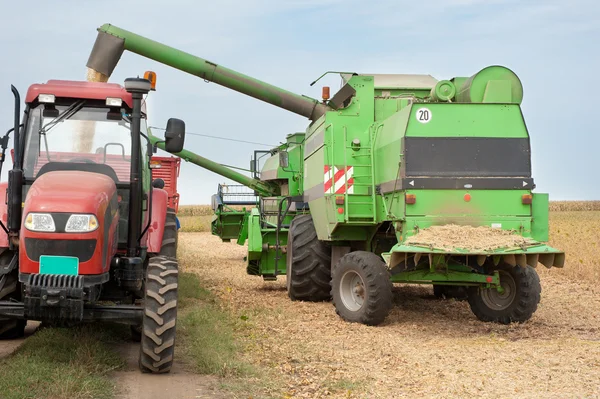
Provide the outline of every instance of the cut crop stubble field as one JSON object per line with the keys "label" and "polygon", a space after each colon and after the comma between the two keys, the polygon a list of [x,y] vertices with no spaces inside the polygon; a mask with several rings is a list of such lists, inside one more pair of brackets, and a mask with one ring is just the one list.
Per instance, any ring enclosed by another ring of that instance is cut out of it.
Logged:
{"label": "cut crop stubble field", "polygon": [[85,326],[74,329],[42,329],[31,336],[12,354],[8,355],[19,343],[11,342],[0,351],[0,398],[20,399],[41,398],[63,399],[160,397],[221,398],[405,398],[421,397],[600,398],[600,271],[600,202],[551,203],[551,244],[567,253],[567,263],[564,269],[538,268],[542,284],[542,299],[537,312],[528,323],[507,326],[478,322],[465,302],[434,299],[431,287],[397,286],[394,290],[395,307],[384,323],[377,327],[345,323],[336,315],[331,303],[293,303],[287,298],[284,276],[275,282],[264,282],[259,278],[246,275],[245,263],[246,247],[223,242],[210,234],[211,209],[207,206],[180,207],[180,303],[174,374],[154,377],[140,374],[136,366],[138,346],[129,339],[128,329],[117,326]]}
{"label": "cut crop stubble field", "polygon": [[[254,397],[314,398],[327,397],[354,398],[441,397],[517,397],[530,398],[600,397],[600,289],[596,283],[600,277],[600,202],[552,203],[551,210],[551,244],[567,252],[567,263],[564,269],[538,268],[542,283],[542,300],[534,317],[528,323],[506,326],[479,322],[471,313],[466,302],[433,299],[431,287],[397,286],[394,293],[395,307],[383,326],[373,327],[345,323],[339,319],[330,303],[292,303],[286,296],[284,276],[276,282],[266,282],[245,274],[245,248],[232,243],[222,243],[208,232],[182,234],[180,248],[184,271],[196,274],[204,287],[216,294],[224,311],[239,322],[234,335],[240,346],[239,358],[254,369],[253,378],[231,391],[243,398],[251,385]],[[210,229],[210,209],[198,206],[181,209],[182,230]]]}

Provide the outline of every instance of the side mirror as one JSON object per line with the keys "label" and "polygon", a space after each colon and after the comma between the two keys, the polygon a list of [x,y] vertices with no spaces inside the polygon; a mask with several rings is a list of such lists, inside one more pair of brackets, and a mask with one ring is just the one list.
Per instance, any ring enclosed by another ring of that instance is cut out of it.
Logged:
{"label": "side mirror", "polygon": [[289,165],[289,154],[285,151],[283,151],[279,153],[279,166],[282,168],[287,168]]}
{"label": "side mirror", "polygon": [[256,163],[255,159],[251,159],[250,164],[250,172],[252,173],[256,172]]}
{"label": "side mirror", "polygon": [[165,148],[167,152],[173,153],[177,153],[183,150],[184,143],[185,137],[185,122],[179,119],[174,118],[170,118],[167,123],[165,134]]}

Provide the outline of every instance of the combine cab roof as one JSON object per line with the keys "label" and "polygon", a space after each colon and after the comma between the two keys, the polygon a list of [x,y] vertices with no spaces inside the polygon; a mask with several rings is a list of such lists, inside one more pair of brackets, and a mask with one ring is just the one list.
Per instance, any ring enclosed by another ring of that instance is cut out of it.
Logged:
{"label": "combine cab roof", "polygon": [[59,98],[74,98],[85,99],[104,100],[109,97],[116,98],[121,98],[123,102],[130,108],[132,107],[132,95],[126,91],[123,87],[118,84],[112,83],[107,83],[80,81],[54,80],[49,80],[47,83],[31,85],[28,90],[25,101],[27,103],[31,103],[36,100],[39,94],[52,94]]}

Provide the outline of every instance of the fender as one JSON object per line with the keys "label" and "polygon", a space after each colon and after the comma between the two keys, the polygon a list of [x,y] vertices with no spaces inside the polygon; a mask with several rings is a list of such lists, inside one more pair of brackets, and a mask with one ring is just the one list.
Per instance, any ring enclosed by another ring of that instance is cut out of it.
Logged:
{"label": "fender", "polygon": [[[168,194],[166,190],[154,188],[152,191],[152,203],[151,224],[145,236],[146,244],[148,249],[148,253],[160,253],[165,225],[168,201]],[[145,222],[147,224],[147,218]]]}
{"label": "fender", "polygon": [[[8,183],[3,181],[0,185],[0,219],[5,226],[7,225],[7,202],[6,204],[7,195],[6,197]],[[8,235],[4,230],[0,228],[0,248],[8,248],[9,245],[8,240]]]}

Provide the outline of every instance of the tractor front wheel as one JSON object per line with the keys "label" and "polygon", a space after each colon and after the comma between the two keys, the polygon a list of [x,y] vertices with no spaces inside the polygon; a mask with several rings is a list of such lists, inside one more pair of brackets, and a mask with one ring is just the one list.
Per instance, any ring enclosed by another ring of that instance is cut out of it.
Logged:
{"label": "tractor front wheel", "polygon": [[149,259],[145,289],[144,310],[141,337],[139,367],[142,372],[155,373],[168,373],[173,365],[176,330],[178,295],[178,264],[175,258],[163,256],[155,256]]}
{"label": "tractor front wheel", "polygon": [[286,264],[287,292],[291,300],[296,300],[317,302],[330,300],[331,286],[331,248],[326,244],[318,239],[311,215],[299,215],[292,220],[288,233]]}
{"label": "tractor front wheel", "polygon": [[[13,300],[20,301],[21,297],[21,285],[18,280],[18,267],[7,273],[0,276],[0,300],[5,301],[9,301]],[[0,339],[13,339],[23,337],[26,324],[26,320],[0,318]],[[13,258],[14,252],[6,250],[0,254],[0,265],[4,266],[9,265]]]}
{"label": "tractor front wheel", "polygon": [[345,320],[351,322],[356,322],[368,325],[377,325],[383,322],[392,308],[392,284],[390,280],[390,274],[384,261],[378,256],[370,252],[356,251],[344,255],[332,269],[332,293],[333,301],[337,314]]}
{"label": "tractor front wheel", "polygon": [[524,267],[504,264],[497,267],[500,277],[501,293],[497,288],[469,287],[468,294],[468,301],[472,311],[479,320],[486,322],[495,322],[503,324],[508,324],[512,322],[517,322],[521,323],[529,320],[537,309],[541,294],[541,287],[539,277],[535,269],[530,266]]}

